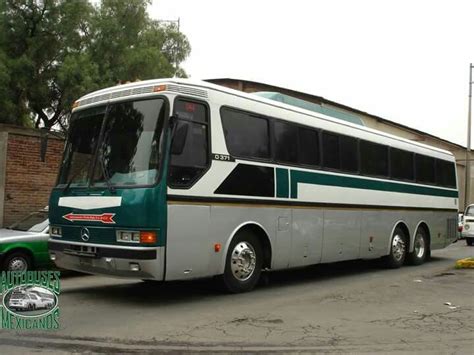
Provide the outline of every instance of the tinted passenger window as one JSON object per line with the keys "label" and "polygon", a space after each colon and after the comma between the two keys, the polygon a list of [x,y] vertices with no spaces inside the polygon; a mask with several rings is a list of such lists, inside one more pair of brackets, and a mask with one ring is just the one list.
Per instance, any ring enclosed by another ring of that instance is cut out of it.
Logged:
{"label": "tinted passenger window", "polygon": [[336,169],[340,169],[340,161],[339,142],[339,138],[337,134],[327,132],[323,132],[322,137],[323,162],[323,166],[327,168]]}
{"label": "tinted passenger window", "polygon": [[416,181],[426,183],[431,183],[431,184],[435,183],[435,159],[433,158],[421,155],[416,155],[415,161],[416,163]]}
{"label": "tinted passenger window", "polygon": [[340,170],[346,172],[358,172],[358,160],[357,139],[350,137],[328,132],[323,132],[323,167]]}
{"label": "tinted passenger window", "polygon": [[298,128],[294,125],[276,121],[274,125],[275,147],[275,159],[280,162],[297,163],[298,161]]}
{"label": "tinted passenger window", "polygon": [[454,163],[442,160],[436,159],[436,183],[443,186],[452,187],[456,187],[456,182],[455,167]]}
{"label": "tinted passenger window", "polygon": [[353,172],[358,172],[358,148],[357,139],[352,137],[344,136],[340,136],[340,151],[341,165],[340,167],[342,171]]}
{"label": "tinted passenger window", "polygon": [[391,148],[390,150],[391,174],[392,178],[403,180],[414,180],[414,154],[410,152],[404,151],[399,149]]}
{"label": "tinted passenger window", "polygon": [[177,187],[184,187],[192,185],[204,172],[207,168],[209,164],[208,129],[208,118],[207,107],[201,104],[180,100],[175,103],[175,115],[178,119],[174,131],[171,149],[171,157],[169,167],[169,185]]}
{"label": "tinted passenger window", "polygon": [[269,135],[269,127],[268,120],[262,117],[231,109],[223,108],[221,112],[222,119],[225,138],[228,150],[231,155],[239,156],[245,158],[270,158]]}
{"label": "tinted passenger window", "polygon": [[298,128],[299,144],[299,154],[298,161],[300,164],[311,165],[320,165],[320,159],[319,136],[318,131],[311,129],[300,127]]}
{"label": "tinted passenger window", "polygon": [[360,141],[360,151],[361,173],[363,174],[379,176],[388,176],[388,147],[383,145],[378,144],[366,141]]}

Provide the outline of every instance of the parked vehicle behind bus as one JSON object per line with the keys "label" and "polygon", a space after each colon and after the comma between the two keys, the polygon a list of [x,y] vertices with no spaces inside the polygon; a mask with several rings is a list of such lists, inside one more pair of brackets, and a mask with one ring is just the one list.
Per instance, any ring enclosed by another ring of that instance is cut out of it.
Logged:
{"label": "parked vehicle behind bus", "polygon": [[468,206],[467,207],[464,213],[463,217],[461,237],[466,240],[466,244],[469,246],[473,246],[474,244],[474,205],[472,204]]}
{"label": "parked vehicle behind bus", "polygon": [[166,281],[216,276],[231,293],[254,289],[262,270],[274,270],[347,260],[383,258],[387,266],[397,268],[405,263],[422,264],[434,249],[444,248],[456,239],[458,200],[455,160],[451,153],[297,107],[203,82],[172,79],[139,82],[105,89],[85,96],[75,103],[58,182],[50,197],[51,238],[49,245],[51,258],[62,268],[114,276]]}

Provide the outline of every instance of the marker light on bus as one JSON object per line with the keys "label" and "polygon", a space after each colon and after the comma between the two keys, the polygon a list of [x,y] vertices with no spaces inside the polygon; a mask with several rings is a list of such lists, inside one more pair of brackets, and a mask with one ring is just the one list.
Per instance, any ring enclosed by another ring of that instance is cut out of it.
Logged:
{"label": "marker light on bus", "polygon": [[80,106],[80,102],[79,101],[75,101],[72,106],[72,109],[74,109]]}
{"label": "marker light on bus", "polygon": [[140,242],[146,244],[151,244],[156,243],[157,239],[157,235],[156,232],[152,231],[141,231],[140,234]]}
{"label": "marker light on bus", "polygon": [[165,85],[157,85],[159,86],[154,86],[153,88],[153,92],[158,92],[165,91],[167,90],[167,86]]}

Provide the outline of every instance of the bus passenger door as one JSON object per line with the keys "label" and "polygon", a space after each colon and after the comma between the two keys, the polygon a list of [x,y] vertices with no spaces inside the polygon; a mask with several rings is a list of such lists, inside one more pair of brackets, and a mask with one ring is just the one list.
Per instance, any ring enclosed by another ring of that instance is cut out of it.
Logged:
{"label": "bus passenger door", "polygon": [[186,279],[209,276],[209,262],[214,251],[211,248],[212,243],[209,234],[210,212],[210,206],[202,205],[186,205],[170,204],[168,207],[168,228],[166,246],[166,271],[165,280],[173,280]]}

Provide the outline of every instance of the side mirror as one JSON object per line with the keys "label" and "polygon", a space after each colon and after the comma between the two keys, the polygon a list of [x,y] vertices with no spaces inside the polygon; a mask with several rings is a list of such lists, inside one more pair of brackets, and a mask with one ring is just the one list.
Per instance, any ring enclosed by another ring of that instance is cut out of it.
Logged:
{"label": "side mirror", "polygon": [[171,154],[175,155],[179,155],[183,153],[188,132],[188,129],[189,125],[185,123],[177,122],[172,129],[171,153]]}

